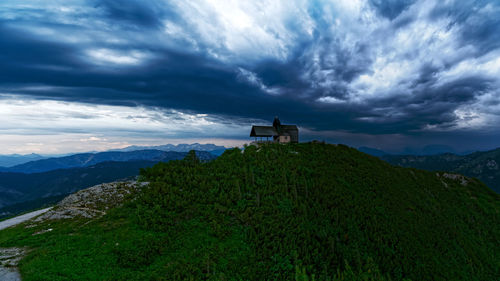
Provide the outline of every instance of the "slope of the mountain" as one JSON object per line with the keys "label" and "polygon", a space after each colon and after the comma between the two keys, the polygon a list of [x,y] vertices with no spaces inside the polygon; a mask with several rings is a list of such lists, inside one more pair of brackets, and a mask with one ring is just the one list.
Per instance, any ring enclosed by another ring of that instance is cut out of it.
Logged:
{"label": "slope of the mountain", "polygon": [[[140,155],[153,156],[159,156],[151,161],[145,160],[137,160],[113,162],[115,161],[102,162],[92,166],[79,168],[60,169],[39,173],[32,173],[26,174],[22,173],[0,172],[0,218],[10,216],[25,211],[41,207],[50,203],[53,203],[62,196],[80,189],[93,185],[130,177],[134,177],[138,175],[139,169],[152,166],[160,161],[168,162],[167,161],[183,159],[188,153],[171,153],[160,151],[142,151]],[[196,152],[199,158],[205,161],[214,159],[215,156],[207,152]],[[116,159],[128,159],[124,157]]]}
{"label": "slope of the mountain", "polygon": [[498,193],[500,193],[500,148],[494,150],[474,153],[466,155],[444,154],[428,156],[396,155],[385,155],[380,158],[394,165],[405,167],[410,167],[434,171],[448,171],[465,175],[471,177],[476,177]]}
{"label": "slope of the mountain", "polygon": [[421,155],[432,155],[450,153],[455,153],[455,151],[452,147],[445,145],[428,145],[424,147],[423,146]]}
{"label": "slope of the mountain", "polygon": [[[0,217],[12,215],[12,211],[23,211],[39,207],[49,202],[53,202],[52,198],[59,198],[62,196],[93,185],[137,176],[141,168],[149,167],[157,163],[157,161],[130,161],[128,162],[103,162],[90,167],[56,170],[47,172],[30,174],[14,173],[0,173],[0,198],[7,198],[8,199],[0,201]],[[18,206],[6,207],[17,203]]]}
{"label": "slope of the mountain", "polygon": [[0,167],[10,167],[28,162],[43,159],[48,157],[46,157],[32,153],[33,154],[21,155],[17,154],[5,155],[0,155]]}
{"label": "slope of the mountain", "polygon": [[[39,173],[59,169],[64,169],[91,166],[100,163],[110,161],[120,162],[131,161],[153,161],[157,162],[162,161],[167,161],[181,159],[186,155],[185,152],[179,152],[155,150],[136,150],[138,151],[120,152],[83,153],[63,157],[51,158],[35,161],[33,161],[2,170],[4,171],[22,173]],[[201,151],[197,153],[204,159],[213,159],[215,156],[206,152]]]}
{"label": "slope of the mountain", "polygon": [[377,157],[385,155],[390,154],[382,150],[374,148],[368,147],[361,146],[363,147],[358,147],[358,150],[365,153],[373,156],[377,156]]}
{"label": "slope of the mountain", "polygon": [[[158,164],[142,172],[141,178],[151,183],[122,206],[113,208],[100,207],[100,216],[40,221],[0,231],[0,247],[27,247],[31,249],[19,266],[24,280],[497,280],[500,275],[500,197],[477,180],[455,174],[431,172],[397,167],[348,147],[323,144],[298,144],[294,145],[270,145],[229,150],[213,162],[201,163],[191,154],[184,160]],[[78,208],[87,208],[83,201]]]}

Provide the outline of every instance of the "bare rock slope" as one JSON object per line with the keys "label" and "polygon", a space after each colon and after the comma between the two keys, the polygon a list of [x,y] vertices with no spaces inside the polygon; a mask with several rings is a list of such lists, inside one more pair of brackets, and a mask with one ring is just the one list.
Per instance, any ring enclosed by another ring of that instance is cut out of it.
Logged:
{"label": "bare rock slope", "polygon": [[0,248],[0,280],[5,281],[20,281],[21,277],[17,269],[17,265],[21,258],[25,255],[27,250],[23,248]]}
{"label": "bare rock slope", "polygon": [[99,217],[105,214],[108,209],[118,206],[123,202],[125,196],[139,189],[148,183],[140,183],[133,181],[129,181],[127,182],[117,182],[101,184],[79,191],[65,198],[52,209],[49,211],[34,219],[34,222],[38,222],[48,220],[68,219],[69,218],[79,217],[92,218]]}

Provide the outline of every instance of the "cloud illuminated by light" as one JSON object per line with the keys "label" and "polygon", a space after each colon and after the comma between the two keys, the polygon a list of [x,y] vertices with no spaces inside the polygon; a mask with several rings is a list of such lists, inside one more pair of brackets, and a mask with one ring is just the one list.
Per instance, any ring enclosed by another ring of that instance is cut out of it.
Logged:
{"label": "cloud illuminated by light", "polygon": [[138,51],[120,52],[108,49],[94,49],[88,51],[88,55],[93,59],[91,60],[99,64],[112,63],[116,64],[133,65],[142,63],[148,56],[146,53]]}
{"label": "cloud illuminated by light", "polygon": [[[2,137],[0,143],[1,149],[0,153],[29,153],[34,152],[46,154],[53,153],[60,153],[120,148],[133,144],[141,144],[145,145],[188,142],[205,142],[209,139],[219,144],[234,145],[241,145],[245,140],[230,140],[235,135],[246,134],[247,128],[239,125],[225,122],[221,123],[219,119],[203,114],[193,114],[172,110],[168,110],[157,108],[97,105],[49,100],[36,100],[18,99],[11,96],[1,96],[0,101],[0,133]],[[231,134],[226,133],[228,128],[232,130]],[[207,139],[208,134],[213,137]]]}

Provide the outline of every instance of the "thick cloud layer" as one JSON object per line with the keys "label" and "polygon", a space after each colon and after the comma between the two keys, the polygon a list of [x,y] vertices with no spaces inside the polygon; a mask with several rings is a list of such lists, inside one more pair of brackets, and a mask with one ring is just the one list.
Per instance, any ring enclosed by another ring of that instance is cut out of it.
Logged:
{"label": "thick cloud layer", "polygon": [[[206,114],[221,124],[239,124],[241,128],[256,120],[268,120],[277,114],[288,123],[298,123],[304,130],[306,138],[323,138],[331,141],[373,146],[387,149],[409,145],[444,143],[460,149],[475,149],[499,146],[497,138],[500,125],[500,2],[494,1],[359,0],[333,1],[190,1],[136,0],[62,1],[9,0],[0,2],[0,93],[21,100],[56,100],[79,104],[88,103],[112,106],[149,108],[175,114]],[[198,137],[246,138],[237,136],[229,131],[203,131]],[[192,136],[197,129],[177,132],[177,137]],[[84,129],[93,132],[91,126]]]}

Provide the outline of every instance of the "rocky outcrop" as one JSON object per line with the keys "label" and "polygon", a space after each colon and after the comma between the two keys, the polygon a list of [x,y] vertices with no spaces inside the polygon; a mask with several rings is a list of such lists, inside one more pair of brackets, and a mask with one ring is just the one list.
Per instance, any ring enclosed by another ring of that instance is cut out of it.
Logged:
{"label": "rocky outcrop", "polygon": [[48,220],[68,219],[77,217],[90,218],[95,218],[104,215],[108,209],[113,208],[119,205],[124,201],[125,197],[133,192],[137,191],[149,183],[139,183],[135,181],[131,181],[127,182],[117,182],[101,184],[79,191],[65,198],[53,208],[53,209],[34,219],[34,222],[38,222]]}
{"label": "rocky outcrop", "polygon": [[465,186],[469,183],[469,179],[466,177],[462,175],[458,174],[446,173],[442,173],[441,175],[438,173],[437,172],[438,177],[440,175],[441,177],[457,181],[459,181],[461,185]]}
{"label": "rocky outcrop", "polygon": [[20,281],[21,277],[17,269],[18,262],[22,259],[28,250],[24,248],[13,248],[0,248],[0,280],[5,281]]}

